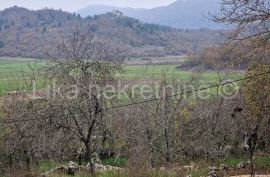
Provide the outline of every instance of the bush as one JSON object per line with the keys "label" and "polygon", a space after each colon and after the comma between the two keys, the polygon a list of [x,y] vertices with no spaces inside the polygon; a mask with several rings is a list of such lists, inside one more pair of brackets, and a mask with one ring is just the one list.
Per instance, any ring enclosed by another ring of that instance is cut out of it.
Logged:
{"label": "bush", "polygon": [[36,169],[40,172],[45,172],[50,170],[56,167],[57,166],[56,163],[52,162],[54,161],[45,160],[40,162],[39,161],[38,169]]}

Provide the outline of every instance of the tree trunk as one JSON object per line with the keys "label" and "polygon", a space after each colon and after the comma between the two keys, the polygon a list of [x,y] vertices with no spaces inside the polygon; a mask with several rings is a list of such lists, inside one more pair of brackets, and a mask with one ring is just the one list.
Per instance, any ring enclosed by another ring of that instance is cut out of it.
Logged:
{"label": "tree trunk", "polygon": [[13,167],[13,160],[12,153],[9,153],[9,164],[12,169]]}
{"label": "tree trunk", "polygon": [[27,151],[28,150],[24,150],[25,157],[26,167],[27,171],[30,171],[31,169],[31,158]]}
{"label": "tree trunk", "polygon": [[81,167],[82,163],[83,158],[81,152],[78,156],[78,163]]}
{"label": "tree trunk", "polygon": [[250,151],[250,156],[251,170],[251,177],[255,177],[255,172],[253,158],[254,152],[253,147]]}
{"label": "tree trunk", "polygon": [[166,162],[168,163],[172,162],[171,161],[170,155],[171,157],[170,150],[170,146],[169,142],[168,131],[166,127],[165,129],[165,137],[166,151]]}
{"label": "tree trunk", "polygon": [[92,160],[92,156],[91,145],[90,141],[86,141],[88,142],[85,142],[86,153],[85,154],[85,160],[89,162],[90,164],[90,170],[93,175],[94,171],[94,165]]}

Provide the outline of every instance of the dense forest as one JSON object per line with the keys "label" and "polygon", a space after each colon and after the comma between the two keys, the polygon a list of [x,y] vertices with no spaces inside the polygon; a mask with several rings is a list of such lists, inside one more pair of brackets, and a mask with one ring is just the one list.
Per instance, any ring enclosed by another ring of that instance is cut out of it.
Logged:
{"label": "dense forest", "polygon": [[153,56],[176,55],[180,55],[198,51],[205,46],[210,45],[214,42],[219,34],[219,31],[205,29],[195,30],[176,29],[164,26],[143,23],[138,20],[124,16],[121,12],[115,12],[84,18],[80,17],[80,15],[70,13],[59,10],[46,9],[33,11],[15,6],[4,10],[0,12],[0,56],[24,57],[41,58],[48,58],[47,52],[51,50],[56,42],[65,37],[77,26],[91,26],[97,33],[99,37],[105,38],[113,43],[124,46],[127,56]]}

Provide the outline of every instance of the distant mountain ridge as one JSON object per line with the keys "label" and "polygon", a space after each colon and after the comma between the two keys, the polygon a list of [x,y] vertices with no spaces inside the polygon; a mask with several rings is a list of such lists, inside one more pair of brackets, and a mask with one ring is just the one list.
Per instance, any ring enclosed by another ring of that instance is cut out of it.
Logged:
{"label": "distant mountain ridge", "polygon": [[208,28],[213,29],[220,29],[225,27],[215,23],[211,20],[211,16],[219,12],[220,8],[220,0],[178,0],[173,3],[167,6],[159,7],[151,9],[144,9],[124,8],[102,5],[95,5],[89,6],[76,12],[84,17],[97,15],[116,10],[123,12],[124,15],[131,17],[136,18],[144,22],[157,24],[169,26],[177,28],[192,29]]}
{"label": "distant mountain ridge", "polygon": [[218,30],[182,30],[159,25],[144,23],[136,19],[125,16],[120,13],[108,13],[91,17],[83,18],[75,13],[64,12],[60,10],[44,9],[35,11],[17,7],[13,7],[0,11],[0,56],[46,58],[48,57],[47,53],[50,49],[54,48],[57,43],[69,36],[76,26],[81,26],[85,28],[91,26],[96,33],[97,37],[103,39],[110,39],[113,45],[119,45],[123,46],[127,57],[144,57],[174,55],[184,55],[188,53],[198,51],[204,47],[214,43],[219,34]]}

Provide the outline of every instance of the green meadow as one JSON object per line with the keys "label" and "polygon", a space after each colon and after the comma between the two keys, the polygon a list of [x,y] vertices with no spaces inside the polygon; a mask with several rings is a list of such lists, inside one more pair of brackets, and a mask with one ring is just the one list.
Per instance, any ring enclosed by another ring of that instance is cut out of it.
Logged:
{"label": "green meadow", "polygon": [[[173,78],[177,80],[187,80],[192,78],[190,77],[196,78],[205,83],[215,83],[218,81],[219,77],[218,72],[214,71],[196,72],[190,71],[186,71],[178,70],[176,67],[180,65],[171,64],[163,65],[158,64],[156,65],[127,65],[126,68],[126,73],[120,75],[127,78],[132,78],[137,79],[135,78],[142,79],[158,79],[165,76],[167,78]],[[229,73],[227,77],[232,79],[235,78],[239,77],[239,73]],[[225,73],[221,73],[221,77],[226,77]]]}
{"label": "green meadow", "polygon": [[[133,80],[138,79],[148,79],[150,80],[155,79],[159,79],[164,76],[168,79],[174,78],[176,80],[187,81],[193,77],[199,79],[201,83],[213,84],[218,82],[219,76],[215,71],[198,72],[186,71],[177,70],[177,64],[167,64],[163,65],[159,64],[150,64],[148,65],[126,65],[124,73],[118,74],[118,78],[131,79]],[[32,73],[30,68],[35,68],[33,67],[40,68],[46,66],[47,62],[44,60],[28,60],[22,59],[24,60],[16,59],[8,60],[0,59],[0,96],[9,91],[15,91],[20,89],[24,89],[25,85],[25,82],[29,79],[29,75]],[[225,76],[223,72],[221,75],[224,78],[230,78],[232,79],[239,78],[239,74],[231,73]]]}
{"label": "green meadow", "polygon": [[23,88],[29,77],[29,74],[31,74],[31,68],[41,68],[45,66],[46,62],[41,60],[35,60],[37,61],[31,60],[5,60],[1,59],[3,60],[0,60],[0,95],[1,95],[9,91],[15,91]]}

